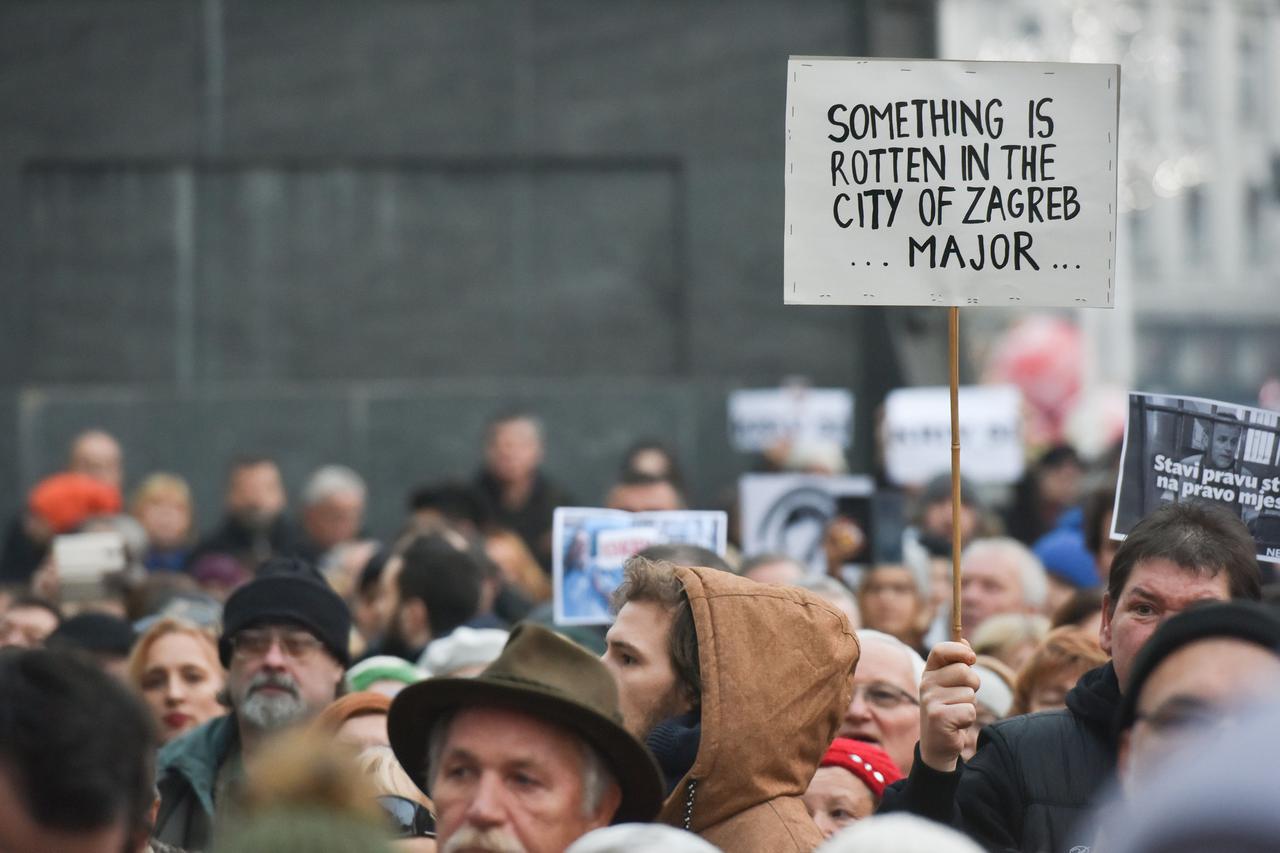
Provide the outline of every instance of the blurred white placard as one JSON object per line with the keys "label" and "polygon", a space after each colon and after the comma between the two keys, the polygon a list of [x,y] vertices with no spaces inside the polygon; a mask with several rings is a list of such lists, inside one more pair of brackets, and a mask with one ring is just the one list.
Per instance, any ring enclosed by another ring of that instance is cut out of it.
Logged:
{"label": "blurred white placard", "polygon": [[[950,472],[950,396],[947,387],[894,389],[885,400],[885,463],[890,480],[901,486],[921,485],[934,476]],[[1012,483],[1022,475],[1025,466],[1021,432],[1021,393],[1015,386],[964,386],[959,389],[959,407],[961,442],[961,474],[976,483]]]}
{"label": "blurred white placard", "polygon": [[1114,298],[1119,65],[1104,64],[929,61],[791,57],[788,66],[785,175],[784,290],[786,304],[969,305],[1112,307]]}
{"label": "blurred white placard", "polygon": [[849,447],[854,402],[852,392],[846,389],[795,387],[741,390],[731,392],[728,399],[728,412],[732,444],[737,451],[758,452],[786,441],[798,444],[817,442],[836,443],[842,448]]}

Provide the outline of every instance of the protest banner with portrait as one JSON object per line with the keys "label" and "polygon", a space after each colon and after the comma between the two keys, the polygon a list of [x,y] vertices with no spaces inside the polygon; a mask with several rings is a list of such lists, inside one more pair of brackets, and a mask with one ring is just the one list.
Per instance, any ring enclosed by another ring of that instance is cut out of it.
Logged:
{"label": "protest banner with portrait", "polygon": [[676,543],[702,546],[724,556],[727,544],[727,514],[722,511],[698,511],[692,510],[636,513],[603,508],[561,507],[555,510],[553,518],[553,586],[554,620],[559,625],[598,625],[611,623],[614,618],[609,606],[610,596],[621,582],[626,559],[652,545]]}
{"label": "protest banner with portrait", "polygon": [[1131,393],[1121,463],[1121,476],[1114,507],[1111,536],[1122,540],[1139,520],[1167,502],[1198,501],[1222,506],[1244,522],[1257,542],[1257,559],[1280,564],[1280,414],[1210,399]]}
{"label": "protest banner with portrait", "polygon": [[1120,67],[1108,64],[935,61],[792,57],[788,65],[785,172],[784,297],[786,304],[1111,307],[1114,302],[1118,119]]}

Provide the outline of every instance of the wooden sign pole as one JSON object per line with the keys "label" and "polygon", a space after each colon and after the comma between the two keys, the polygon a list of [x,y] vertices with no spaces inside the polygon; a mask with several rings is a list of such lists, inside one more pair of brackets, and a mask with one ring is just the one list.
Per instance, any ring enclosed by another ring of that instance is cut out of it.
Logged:
{"label": "wooden sign pole", "polygon": [[961,589],[961,498],[959,407],[958,394],[959,380],[959,308],[953,305],[949,310],[950,409],[951,427],[952,538],[952,577],[953,581],[952,600],[952,640],[959,642],[962,636]]}

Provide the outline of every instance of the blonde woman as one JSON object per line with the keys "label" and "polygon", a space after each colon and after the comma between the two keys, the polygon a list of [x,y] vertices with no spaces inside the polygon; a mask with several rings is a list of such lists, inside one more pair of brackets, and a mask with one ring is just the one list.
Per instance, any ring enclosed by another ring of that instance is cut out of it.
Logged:
{"label": "blonde woman", "polygon": [[163,744],[227,712],[217,699],[225,683],[225,673],[219,660],[215,641],[207,632],[193,624],[166,617],[152,625],[135,643],[126,667],[127,679],[141,694],[157,722]]}
{"label": "blonde woman", "polygon": [[190,489],[186,481],[177,475],[165,473],[152,473],[134,491],[130,505],[130,514],[141,524],[147,535],[148,551],[143,560],[147,571],[182,571],[193,543],[194,535],[193,519],[194,510]]}

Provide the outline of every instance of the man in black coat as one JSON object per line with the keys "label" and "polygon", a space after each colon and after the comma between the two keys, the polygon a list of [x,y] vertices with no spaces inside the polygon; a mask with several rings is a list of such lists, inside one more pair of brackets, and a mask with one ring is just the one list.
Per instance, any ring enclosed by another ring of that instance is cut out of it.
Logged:
{"label": "man in black coat", "polygon": [[967,763],[959,759],[967,728],[976,721],[974,654],[965,643],[941,643],[931,651],[921,683],[921,739],[909,777],[886,791],[880,811],[906,810],[958,827],[991,849],[1062,853],[1090,843],[1088,827],[1081,825],[1094,800],[1114,777],[1117,751],[1115,731],[1123,690],[1138,652],[1162,622],[1199,601],[1260,598],[1260,576],[1253,542],[1240,520],[1217,507],[1188,503],[1164,506],[1137,524],[1116,553],[1104,598],[1100,644],[1113,661],[1085,674],[1066,698],[1067,709],[1017,717],[986,727],[979,739],[978,753]]}

